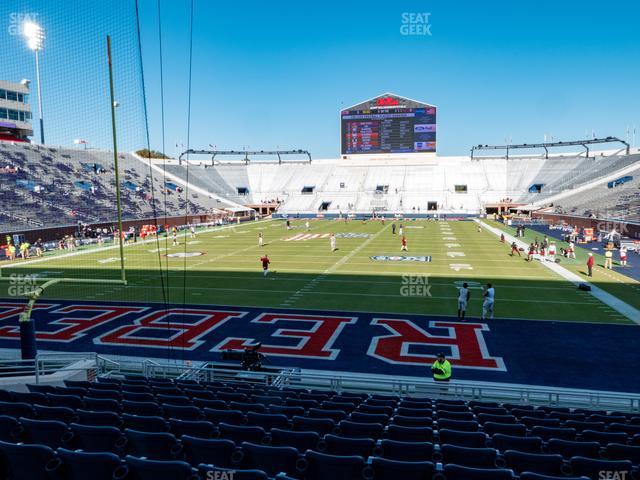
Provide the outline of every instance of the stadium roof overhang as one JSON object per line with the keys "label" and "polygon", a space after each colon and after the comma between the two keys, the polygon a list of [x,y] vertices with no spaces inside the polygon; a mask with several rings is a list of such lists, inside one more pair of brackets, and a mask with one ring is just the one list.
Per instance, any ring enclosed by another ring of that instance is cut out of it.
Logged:
{"label": "stadium roof overhang", "polygon": [[387,92],[354,105],[341,109],[341,111],[358,110],[370,110],[396,108],[425,108],[429,107],[438,108],[434,105],[423,102],[398,95],[393,93]]}
{"label": "stadium roof overhang", "polygon": [[309,151],[300,149],[294,150],[273,150],[268,151],[262,150],[258,151],[238,150],[200,150],[189,149],[180,154],[178,159],[181,164],[185,156],[194,155],[210,155],[212,165],[216,163],[216,156],[240,156],[244,158],[241,161],[247,164],[250,163],[250,156],[276,156],[280,165],[282,162],[282,156],[297,155],[302,155],[307,157],[310,164],[312,160],[311,155]]}
{"label": "stadium roof overhang", "polygon": [[545,158],[548,158],[549,152],[549,148],[555,148],[573,146],[582,146],[585,150],[587,158],[590,152],[589,145],[611,143],[622,143],[626,148],[626,154],[629,155],[630,151],[630,147],[629,143],[616,137],[608,136],[609,137],[562,142],[550,142],[526,144],[498,145],[479,145],[471,147],[471,159],[474,159],[474,151],[487,150],[505,150],[507,160],[509,157],[509,151],[515,149],[531,149],[542,148],[545,152]]}

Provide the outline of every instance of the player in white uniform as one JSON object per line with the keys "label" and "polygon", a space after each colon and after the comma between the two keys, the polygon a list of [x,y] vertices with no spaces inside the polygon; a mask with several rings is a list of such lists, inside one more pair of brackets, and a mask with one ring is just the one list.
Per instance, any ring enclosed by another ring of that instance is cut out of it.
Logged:
{"label": "player in white uniform", "polygon": [[330,236],[330,247],[332,252],[336,251],[337,250],[336,241],[336,237],[334,233],[333,232]]}
{"label": "player in white uniform", "polygon": [[495,291],[491,283],[488,283],[483,295],[484,299],[483,301],[482,320],[488,319],[493,319],[494,311]]}
{"label": "player in white uniform", "polygon": [[259,247],[262,247],[264,244],[264,240],[263,233],[261,232],[259,232],[258,237],[258,243]]}
{"label": "player in white uniform", "polygon": [[305,223],[305,228],[308,232],[310,229],[310,224],[308,220]]}
{"label": "player in white uniform", "polygon": [[567,253],[567,257],[570,258],[576,258],[575,251],[575,246],[574,242],[570,242],[568,246]]}
{"label": "player in white uniform", "polygon": [[190,232],[190,238],[194,238],[196,237],[196,233],[195,226],[193,225],[191,225],[189,230]]}
{"label": "player in white uniform", "polygon": [[459,288],[458,306],[458,310],[457,314],[458,316],[458,320],[464,321],[465,317],[466,310],[467,304],[470,298],[470,291],[466,282],[465,282],[461,288]]}

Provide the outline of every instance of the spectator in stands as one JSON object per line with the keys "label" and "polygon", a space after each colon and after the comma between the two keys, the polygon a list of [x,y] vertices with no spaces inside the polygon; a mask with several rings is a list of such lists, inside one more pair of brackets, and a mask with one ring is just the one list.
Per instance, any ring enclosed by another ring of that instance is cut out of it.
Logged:
{"label": "spectator in stands", "polygon": [[587,265],[588,273],[588,277],[592,277],[592,273],[595,260],[592,253],[588,253],[588,257],[586,265]]}

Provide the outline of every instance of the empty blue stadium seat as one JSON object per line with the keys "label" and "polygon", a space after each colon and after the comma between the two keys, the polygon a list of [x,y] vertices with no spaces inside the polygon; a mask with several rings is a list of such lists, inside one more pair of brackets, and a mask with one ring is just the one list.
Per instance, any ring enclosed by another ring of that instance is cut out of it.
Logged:
{"label": "empty blue stadium seat", "polygon": [[156,402],[156,397],[151,393],[143,392],[145,393],[124,391],[122,394],[122,399],[127,400],[141,402]]}
{"label": "empty blue stadium seat", "polygon": [[349,420],[354,422],[365,423],[378,423],[383,425],[387,424],[389,420],[389,416],[384,414],[377,414],[360,412],[354,411],[349,416]]}
{"label": "empty blue stadium seat", "polygon": [[225,439],[209,439],[194,437],[185,434],[181,439],[185,458],[191,465],[207,464],[211,464],[226,468],[232,467],[232,457],[237,447],[233,441]]}
{"label": "empty blue stadium seat", "polygon": [[328,434],[324,438],[325,452],[334,455],[354,455],[366,458],[371,455],[375,446],[375,441],[370,438],[352,438]]}
{"label": "empty blue stadium seat", "polygon": [[406,442],[416,441],[417,442],[429,442],[433,440],[433,429],[429,427],[408,427],[396,425],[390,425],[387,429],[386,435],[389,439]]}
{"label": "empty blue stadium seat", "polygon": [[490,436],[499,433],[507,435],[516,436],[526,436],[527,432],[526,426],[524,424],[516,423],[513,424],[509,423],[502,423],[488,422],[483,425],[483,429],[486,434]]}
{"label": "empty blue stadium seat", "polygon": [[152,416],[162,416],[163,414],[161,407],[157,403],[153,402],[142,402],[127,400],[122,400],[121,404],[123,412],[135,415]]}
{"label": "empty blue stadium seat", "polygon": [[17,418],[21,417],[30,418],[36,418],[36,414],[34,408],[30,404],[21,402],[8,402],[0,401],[0,415],[4,415],[13,417]]}
{"label": "empty blue stadium seat", "polygon": [[431,480],[436,470],[435,465],[431,462],[427,461],[419,462],[410,462],[386,459],[378,457],[374,457],[371,461],[371,467],[373,471],[374,478],[378,480]]}
{"label": "empty blue stadium seat", "polygon": [[539,437],[523,437],[506,435],[499,433],[492,436],[493,447],[500,451],[512,450],[529,453],[542,453],[543,440]]}
{"label": "empty blue stadium seat", "polygon": [[456,420],[471,421],[475,419],[475,417],[473,413],[465,409],[465,411],[457,411],[439,410],[436,412],[438,419],[445,419]]}
{"label": "empty blue stadium seat", "polygon": [[304,474],[305,480],[352,480],[362,478],[365,462],[363,458],[358,456],[344,456],[330,455],[310,450],[305,453],[306,467]]}
{"label": "empty blue stadium seat", "polygon": [[200,480],[196,470],[191,467],[188,463],[181,461],[162,461],[137,458],[133,456],[128,456],[125,458],[126,464],[126,474],[116,479],[118,480],[126,478],[126,480]]}
{"label": "empty blue stadium seat", "polygon": [[444,465],[444,474],[447,480],[512,480],[514,477],[512,471],[507,469],[479,469],[452,464]]}
{"label": "empty blue stadium seat", "polygon": [[252,412],[246,413],[247,424],[261,427],[268,431],[273,428],[290,429],[290,423],[287,417],[282,414],[272,414]]}
{"label": "empty blue stadium seat", "polygon": [[392,424],[396,425],[412,427],[433,427],[433,419],[430,417],[412,417],[399,415],[395,415],[392,420]]}
{"label": "empty blue stadium seat", "polygon": [[283,414],[289,418],[293,418],[295,416],[304,416],[305,412],[304,408],[295,406],[276,405],[270,404],[268,408],[269,413],[276,414]]}
{"label": "empty blue stadium seat", "polygon": [[49,420],[57,420],[66,423],[76,422],[78,417],[75,410],[68,407],[56,406],[50,406],[34,405],[33,409],[36,413],[38,419]]}
{"label": "empty blue stadium seat", "polygon": [[525,425],[530,429],[537,426],[544,427],[560,427],[562,422],[558,419],[544,418],[524,416],[519,418],[520,422]]}
{"label": "empty blue stadium seat", "polygon": [[357,407],[356,411],[365,413],[384,414],[390,417],[393,413],[393,407],[389,406],[374,405],[367,403],[363,403]]}
{"label": "empty blue stadium seat", "polygon": [[45,394],[47,395],[49,405],[54,406],[63,407],[67,407],[73,409],[78,409],[84,407],[84,403],[79,396],[71,395]]}
{"label": "empty blue stadium seat", "polygon": [[605,432],[586,430],[581,433],[580,438],[581,441],[590,441],[597,442],[603,447],[610,443],[615,443],[626,444],[628,440],[628,435],[623,432]]}
{"label": "empty blue stadium seat", "polygon": [[11,442],[19,441],[23,428],[16,418],[12,416],[0,415],[0,441]]}
{"label": "empty blue stadium seat", "polygon": [[54,450],[44,445],[32,445],[14,444],[0,441],[0,475],[11,480],[50,480],[50,477],[46,469],[47,464],[56,457]]}
{"label": "empty blue stadium seat", "polygon": [[317,449],[320,439],[320,435],[314,431],[291,431],[273,428],[270,433],[271,441],[271,445],[278,446],[290,446],[296,448],[300,453],[304,453],[307,450],[312,450]]}
{"label": "empty blue stadium seat", "polygon": [[429,461],[433,458],[434,450],[434,445],[430,442],[403,442],[387,439],[383,439],[375,451],[375,455],[385,458],[402,461]]}
{"label": "empty blue stadium seat", "polygon": [[203,411],[205,418],[215,424],[222,422],[229,424],[242,424],[245,418],[242,412],[237,410],[228,410],[209,408],[204,408]]}
{"label": "empty blue stadium seat", "polygon": [[77,449],[89,452],[108,452],[118,454],[123,453],[124,441],[124,437],[118,428],[109,426],[96,426],[84,425],[72,423],[69,427],[73,435],[70,445]]}
{"label": "empty blue stadium seat", "polygon": [[438,427],[441,429],[449,429],[453,430],[474,432],[479,430],[479,426],[478,422],[474,421],[457,420],[447,419],[438,419]]}
{"label": "empty blue stadium seat", "polygon": [[579,441],[581,442],[559,439],[550,439],[547,445],[547,451],[550,453],[562,455],[567,460],[574,456],[578,456],[590,458],[600,458],[600,445],[596,442],[587,442]]}
{"label": "empty blue stadium seat", "polygon": [[34,444],[42,444],[54,449],[64,445],[64,438],[69,430],[66,424],[62,422],[54,420],[40,420],[21,418],[19,420],[23,428],[22,437],[25,443]]}
{"label": "empty blue stadium seat", "polygon": [[204,416],[198,407],[192,405],[190,406],[182,405],[162,404],[161,407],[164,414],[165,418],[175,418],[185,420],[202,420],[205,418]]}
{"label": "empty blue stadium seat", "polygon": [[328,418],[335,422],[339,422],[347,417],[347,412],[340,410],[333,410],[322,408],[310,408],[308,411],[308,417],[313,418]]}
{"label": "empty blue stadium seat", "polygon": [[640,466],[640,446],[634,446],[615,443],[607,444],[606,451],[606,455],[608,459],[613,460],[628,460],[632,462],[634,466]]}
{"label": "empty blue stadium seat", "polygon": [[127,451],[132,455],[139,457],[144,457],[155,460],[170,460],[178,457],[181,453],[180,445],[174,435],[166,432],[145,432],[129,429],[125,429],[125,435],[127,439]]}
{"label": "empty blue stadium seat", "polygon": [[454,464],[476,468],[497,468],[496,461],[498,457],[497,450],[490,448],[472,448],[445,444],[440,447],[439,455],[443,464]]}
{"label": "empty blue stadium seat", "polygon": [[194,437],[211,438],[215,432],[215,428],[214,424],[208,421],[200,421],[184,420],[171,418],[169,421],[170,432],[177,437],[180,437],[184,435],[189,435]]}
{"label": "empty blue stadium seat", "polygon": [[332,433],[336,430],[336,425],[334,421],[330,419],[326,419],[310,418],[298,416],[294,416],[292,420],[292,426],[293,430],[302,431],[314,431],[321,435]]}
{"label": "empty blue stadium seat", "polygon": [[78,423],[85,425],[106,426],[113,426],[119,428],[123,425],[122,418],[117,413],[109,411],[93,411],[80,409],[76,411],[78,418]]}
{"label": "empty blue stadium seat", "polygon": [[577,431],[572,428],[554,427],[550,427],[536,426],[531,429],[531,434],[543,438],[543,440],[547,441],[553,438],[568,440],[575,440],[577,435]]}
{"label": "empty blue stadium seat", "polygon": [[11,402],[19,402],[31,404],[36,404],[45,405],[50,404],[47,395],[43,393],[37,392],[9,392],[11,397]]}
{"label": "empty blue stadium seat", "polygon": [[261,444],[266,436],[266,432],[263,428],[255,426],[242,426],[229,424],[222,422],[218,424],[219,433],[221,438],[229,439],[238,444],[246,441],[252,443]]}
{"label": "empty blue stadium seat", "polygon": [[562,471],[563,463],[563,456],[556,454],[539,454],[520,452],[508,450],[502,454],[507,467],[511,469],[518,474],[525,472],[530,472],[548,475],[560,475],[564,472]]}
{"label": "empty blue stadium seat", "polygon": [[441,444],[448,444],[468,447],[477,448],[482,448],[487,446],[487,437],[485,433],[481,432],[473,432],[461,431],[446,429],[442,429],[438,431]]}
{"label": "empty blue stadium seat", "polygon": [[97,411],[103,411],[120,412],[120,405],[118,401],[113,399],[104,398],[84,397],[84,409],[88,410]]}
{"label": "empty blue stadium seat", "polygon": [[169,430],[169,427],[166,420],[159,416],[154,416],[134,415],[125,413],[121,415],[125,427],[133,430],[149,432],[165,432]]}
{"label": "empty blue stadium seat", "polygon": [[414,417],[431,417],[434,415],[434,411],[432,409],[422,408],[414,408],[399,406],[397,409],[397,414],[400,415]]}
{"label": "empty blue stadium seat", "polygon": [[342,436],[356,438],[371,438],[376,439],[380,437],[384,429],[384,425],[377,423],[365,423],[353,422],[348,420],[344,420],[339,423],[339,431]]}
{"label": "empty blue stadium seat", "polygon": [[298,450],[292,447],[280,446],[272,446],[260,445],[244,441],[241,445],[242,458],[240,464],[244,469],[255,469],[263,471],[271,477],[279,473],[285,473],[291,476],[297,476],[297,463],[300,457]]}
{"label": "empty blue stadium seat", "polygon": [[112,453],[100,453],[73,451],[59,447],[57,454],[60,464],[55,472],[55,476],[61,476],[66,480],[112,480],[114,473],[123,463],[118,456]]}
{"label": "empty blue stadium seat", "polygon": [[519,423],[515,416],[507,414],[500,414],[478,413],[477,417],[480,423],[483,424],[490,422],[505,424],[512,424]]}

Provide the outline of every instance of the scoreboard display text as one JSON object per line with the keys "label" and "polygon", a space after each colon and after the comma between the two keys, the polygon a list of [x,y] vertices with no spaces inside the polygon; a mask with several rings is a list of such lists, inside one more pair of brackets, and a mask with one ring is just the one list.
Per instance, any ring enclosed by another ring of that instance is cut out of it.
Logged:
{"label": "scoreboard display text", "polygon": [[366,110],[345,110],[341,112],[342,154],[375,154],[436,152],[436,108],[431,106],[419,108],[386,108]]}

